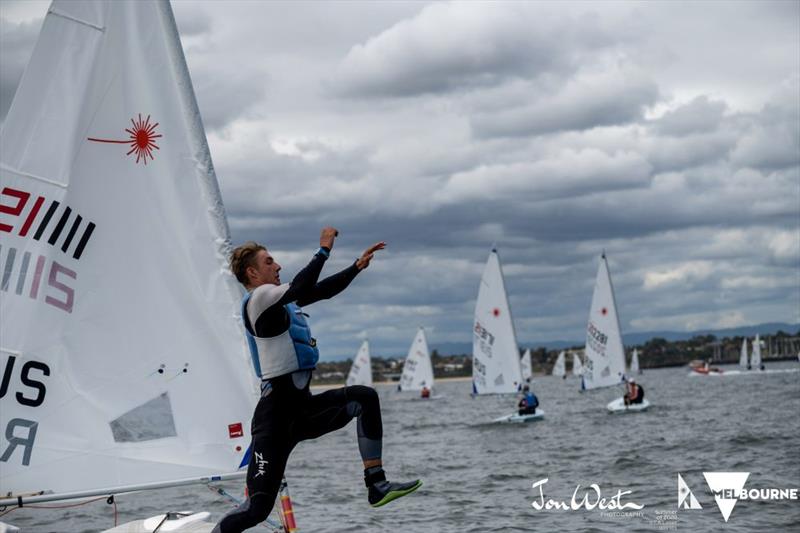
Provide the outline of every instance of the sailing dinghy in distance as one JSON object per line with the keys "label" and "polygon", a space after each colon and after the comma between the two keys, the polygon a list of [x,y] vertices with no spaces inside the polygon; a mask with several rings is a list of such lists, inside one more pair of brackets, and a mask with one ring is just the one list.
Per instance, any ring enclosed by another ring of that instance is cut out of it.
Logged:
{"label": "sailing dinghy in distance", "polygon": [[533,377],[532,370],[532,366],[530,349],[526,349],[521,360],[521,367],[522,377],[525,383],[530,383]]}
{"label": "sailing dinghy in distance", "polygon": [[565,356],[565,352],[561,351],[558,356],[553,368],[552,373],[553,376],[562,378],[562,379],[566,378]]}
{"label": "sailing dinghy in distance", "polygon": [[410,347],[404,363],[399,385],[400,391],[414,391],[421,392],[426,388],[428,392],[428,396],[419,395],[422,400],[439,399],[443,396],[434,394],[434,374],[424,329],[420,326]]}
{"label": "sailing dinghy in distance", "polygon": [[359,349],[350,369],[346,382],[346,386],[361,385],[368,386],[372,386],[373,382],[372,377],[371,360],[368,341],[364,340]]}
{"label": "sailing dinghy in distance", "polygon": [[630,373],[632,375],[637,375],[642,373],[640,368],[638,355],[638,351],[635,347],[631,356]]}
{"label": "sailing dinghy in distance", "polygon": [[[260,390],[251,369],[239,314],[242,290],[227,269],[230,240],[225,213],[173,15],[168,2],[56,1],[52,3],[0,135],[1,206],[0,219],[0,260],[5,267],[0,302],[0,357],[9,391],[0,400],[2,507],[244,477],[250,420]],[[167,520],[160,530],[178,530]]]}
{"label": "sailing dinghy in distance", "polygon": [[577,353],[573,353],[573,362],[572,375],[576,377],[582,376],[583,372],[583,365],[579,356]]}
{"label": "sailing dinghy in distance", "polygon": [[[493,249],[489,255],[481,280],[475,311],[473,331],[473,395],[504,394],[515,394],[521,389],[522,375],[519,351],[497,250]],[[498,422],[511,422],[512,414],[494,420]],[[535,415],[523,415],[530,417],[542,418],[544,413],[540,411]]]}
{"label": "sailing dinghy in distance", "polygon": [[[612,284],[605,253],[603,253],[599,264],[589,316],[585,349],[586,361],[582,378],[582,390],[588,390],[625,384],[625,355]],[[624,405],[624,399],[620,398],[609,403],[607,407],[610,412],[621,412],[640,411],[649,408],[649,401],[645,398],[641,404]]]}

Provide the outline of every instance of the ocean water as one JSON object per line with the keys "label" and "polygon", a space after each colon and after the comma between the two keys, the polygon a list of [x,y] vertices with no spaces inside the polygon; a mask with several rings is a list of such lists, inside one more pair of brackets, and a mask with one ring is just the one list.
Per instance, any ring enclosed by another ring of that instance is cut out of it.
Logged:
{"label": "ocean water", "polygon": [[[516,400],[510,397],[469,398],[470,381],[450,381],[437,385],[436,392],[446,397],[428,403],[395,391],[393,385],[378,385],[384,420],[384,465],[390,480],[423,479],[420,491],[377,510],[368,507],[353,424],[314,441],[299,444],[286,470],[300,532],[397,532],[632,531],[750,532],[755,531],[800,531],[800,500],[738,500],[726,524],[702,472],[750,472],[745,488],[800,488],[800,366],[797,362],[772,363],[768,369],[791,371],[716,377],[688,377],[686,368],[648,370],[639,378],[653,407],[644,413],[609,415],[604,405],[621,394],[620,388],[579,393],[576,378],[536,377],[533,387],[547,416],[542,421],[525,424],[492,424],[493,419],[513,411]],[[123,495],[116,497],[119,523],[171,511],[206,510],[219,519],[232,505],[202,485]],[[114,526],[114,508],[103,500],[70,509],[18,509],[0,519],[30,532],[93,532]],[[541,501],[534,483],[542,480],[543,499],[569,502],[578,485],[578,502],[587,493],[592,504],[598,499],[594,484],[608,501],[622,491],[621,503],[641,505],[641,510],[580,509],[576,510],[536,510],[531,503]],[[678,509],[677,476],[679,472],[703,508],[698,510]],[[225,483],[223,488],[241,497],[242,483]]]}

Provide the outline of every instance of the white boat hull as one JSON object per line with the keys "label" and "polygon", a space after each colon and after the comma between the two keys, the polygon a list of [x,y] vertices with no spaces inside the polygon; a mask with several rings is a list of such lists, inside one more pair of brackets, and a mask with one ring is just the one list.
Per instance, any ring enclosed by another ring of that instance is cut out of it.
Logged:
{"label": "white boat hull", "polygon": [[165,520],[165,515],[159,515],[146,519],[129,522],[104,531],[103,533],[151,533],[157,529],[158,532],[207,533],[211,532],[215,525],[207,521],[211,514],[207,512],[199,512],[192,514],[188,512],[186,516],[176,517],[170,517]]}
{"label": "white boat hull", "polygon": [[538,421],[543,419],[545,413],[539,409],[535,414],[521,415],[517,413],[514,413],[500,417],[494,420],[495,423],[522,423]]}
{"label": "white boat hull", "polygon": [[633,404],[626,406],[623,398],[618,398],[608,403],[607,408],[610,412],[614,413],[637,412],[647,410],[650,406],[649,400],[645,399],[639,404]]}

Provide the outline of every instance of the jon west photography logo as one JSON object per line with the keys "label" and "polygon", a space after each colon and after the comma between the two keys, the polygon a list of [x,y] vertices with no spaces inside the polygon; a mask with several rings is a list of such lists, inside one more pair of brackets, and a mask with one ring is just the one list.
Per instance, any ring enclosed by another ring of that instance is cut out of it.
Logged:
{"label": "jon west photography logo", "polygon": [[[798,500],[798,488],[745,488],[750,472],[704,472],[703,475],[709,488],[713,494],[718,508],[725,522],[729,520],[736,504],[741,500],[775,501],[780,500]],[[701,505],[682,476],[678,473],[678,508],[693,510],[702,509]]]}

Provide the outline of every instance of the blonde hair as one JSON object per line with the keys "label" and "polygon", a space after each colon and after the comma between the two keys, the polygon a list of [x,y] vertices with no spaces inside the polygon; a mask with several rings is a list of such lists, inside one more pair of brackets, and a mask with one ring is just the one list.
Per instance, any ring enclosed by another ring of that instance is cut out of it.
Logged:
{"label": "blonde hair", "polygon": [[250,285],[246,271],[248,267],[255,266],[255,258],[259,251],[267,249],[264,246],[252,241],[248,241],[234,249],[230,258],[230,269],[240,283],[246,286]]}

